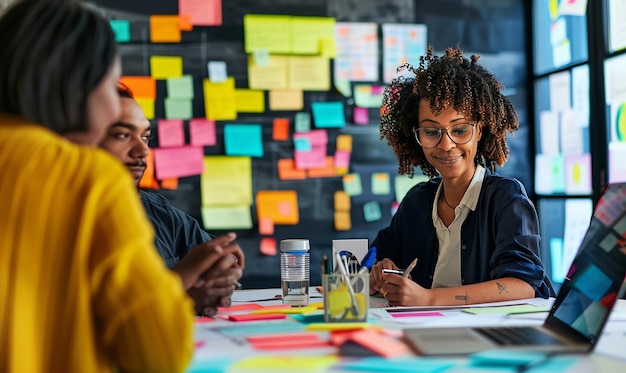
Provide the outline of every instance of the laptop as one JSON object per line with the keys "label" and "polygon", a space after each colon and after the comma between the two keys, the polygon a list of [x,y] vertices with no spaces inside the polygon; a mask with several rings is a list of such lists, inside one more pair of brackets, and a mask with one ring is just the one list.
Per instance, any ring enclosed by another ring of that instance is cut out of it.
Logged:
{"label": "laptop", "polygon": [[554,353],[567,352],[589,352],[594,348],[618,298],[626,277],[626,182],[607,185],[595,209],[589,226],[575,258],[568,271],[564,282],[543,325],[539,326],[426,328],[406,329],[404,333],[404,339],[419,355],[467,354],[495,348],[519,349]]}

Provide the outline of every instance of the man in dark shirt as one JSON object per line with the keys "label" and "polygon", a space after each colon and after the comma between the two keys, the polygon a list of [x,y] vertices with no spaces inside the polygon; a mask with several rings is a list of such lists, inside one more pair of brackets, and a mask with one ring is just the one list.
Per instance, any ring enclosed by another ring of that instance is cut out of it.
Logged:
{"label": "man in dark shirt", "polygon": [[[170,204],[166,198],[158,194],[139,189],[139,194],[147,215],[153,225],[155,232],[155,245],[169,268],[180,273],[197,265],[198,258],[202,258],[201,250],[211,254],[217,250],[225,255],[234,255],[237,263],[222,273],[207,273],[204,283],[192,287],[188,292],[195,302],[196,310],[199,314],[214,314],[217,307],[230,305],[230,299],[234,290],[239,284],[237,280],[241,278],[244,265],[244,253],[235,241],[236,235],[231,233],[213,238],[203,230],[195,219]],[[121,85],[118,90],[121,97],[122,107],[122,118],[108,129],[106,138],[98,145],[124,163],[138,184],[146,169],[146,159],[150,152],[148,144],[151,133],[151,125],[140,106],[134,99],[129,89]]]}

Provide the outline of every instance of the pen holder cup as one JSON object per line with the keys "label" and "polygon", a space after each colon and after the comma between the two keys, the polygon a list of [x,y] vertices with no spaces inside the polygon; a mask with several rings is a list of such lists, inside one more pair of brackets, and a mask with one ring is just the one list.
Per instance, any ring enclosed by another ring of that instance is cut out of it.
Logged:
{"label": "pen holder cup", "polygon": [[324,304],[324,318],[325,322],[366,322],[369,309],[369,272],[362,274],[350,274],[346,275],[336,274],[326,274],[322,275],[323,294]]}

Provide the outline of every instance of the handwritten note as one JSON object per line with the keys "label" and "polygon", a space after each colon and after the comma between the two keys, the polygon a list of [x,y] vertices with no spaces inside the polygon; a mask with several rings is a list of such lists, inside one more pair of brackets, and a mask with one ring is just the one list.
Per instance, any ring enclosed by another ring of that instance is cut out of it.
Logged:
{"label": "handwritten note", "polygon": [[[330,17],[303,17],[295,16],[291,18],[291,54],[316,55],[322,54],[326,50],[336,51],[334,37],[335,19]],[[330,58],[335,57],[335,52],[326,52]],[[326,45],[327,40],[332,44]]]}
{"label": "handwritten note", "polygon": [[330,88],[330,66],[328,58],[315,56],[311,57],[305,56],[290,56],[288,59],[288,70],[289,74],[288,85],[290,89],[312,90],[319,91],[328,91]]}

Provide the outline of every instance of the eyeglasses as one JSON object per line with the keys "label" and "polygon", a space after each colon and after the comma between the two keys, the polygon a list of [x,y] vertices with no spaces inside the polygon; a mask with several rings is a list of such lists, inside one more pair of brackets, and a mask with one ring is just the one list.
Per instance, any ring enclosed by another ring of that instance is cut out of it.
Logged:
{"label": "eyeglasses", "polygon": [[424,148],[429,149],[438,146],[442,138],[442,133],[445,132],[452,142],[458,145],[462,145],[468,143],[473,137],[475,123],[464,123],[462,124],[456,124],[447,128],[443,129],[432,127],[423,127],[419,128],[415,127],[412,129],[417,143]]}

